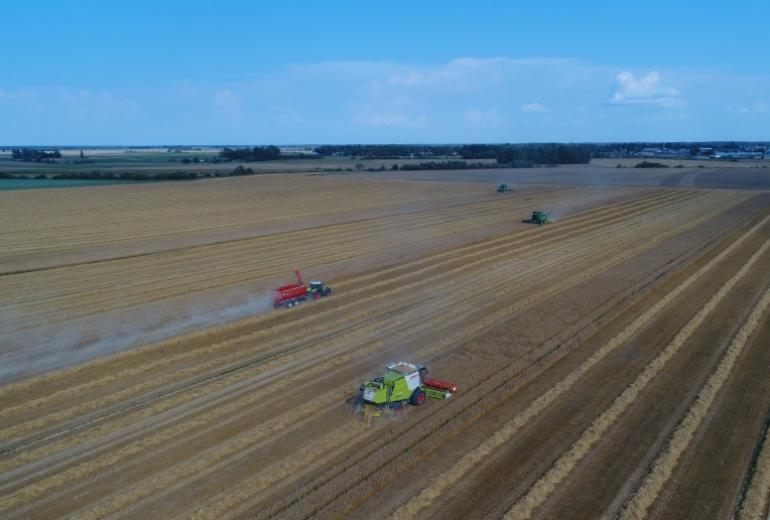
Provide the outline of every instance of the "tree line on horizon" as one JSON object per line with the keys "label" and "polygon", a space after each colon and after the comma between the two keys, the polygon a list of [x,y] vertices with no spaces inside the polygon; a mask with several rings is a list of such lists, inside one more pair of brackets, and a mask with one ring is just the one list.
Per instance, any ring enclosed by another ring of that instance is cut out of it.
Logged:
{"label": "tree line on horizon", "polygon": [[12,159],[17,161],[28,162],[37,162],[52,161],[53,159],[62,158],[61,154],[57,148],[51,151],[41,150],[33,148],[13,148],[11,151]]}
{"label": "tree line on horizon", "polygon": [[234,149],[226,147],[220,152],[220,157],[226,160],[239,161],[264,161],[277,160],[282,157],[281,151],[278,147],[270,145],[271,146],[256,146],[252,148],[247,147]]}
{"label": "tree line on horizon", "polygon": [[466,160],[495,159],[498,164],[520,166],[539,164],[575,164],[588,163],[593,155],[591,145],[579,144],[545,143],[532,143],[530,144],[479,144],[457,145],[326,145],[315,148],[316,153],[322,157],[343,156],[372,159],[434,158],[439,157],[457,157]]}

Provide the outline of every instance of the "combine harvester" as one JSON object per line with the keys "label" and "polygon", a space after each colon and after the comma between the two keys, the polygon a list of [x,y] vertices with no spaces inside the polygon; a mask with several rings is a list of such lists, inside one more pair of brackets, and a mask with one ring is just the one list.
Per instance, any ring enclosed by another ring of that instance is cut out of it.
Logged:
{"label": "combine harvester", "polygon": [[497,188],[497,192],[502,193],[511,192],[512,190],[509,186],[508,184],[502,183],[503,184],[498,184]]}
{"label": "combine harvester", "polygon": [[364,402],[383,407],[403,406],[408,402],[416,406],[421,405],[427,397],[438,399],[448,399],[456,390],[456,384],[427,377],[427,367],[406,362],[398,362],[386,366],[386,373],[369,381],[360,386],[361,398]]}
{"label": "combine harvester", "polygon": [[549,222],[549,214],[544,211],[535,210],[537,211],[533,211],[531,219],[525,219],[521,221],[524,223],[529,223],[541,225],[548,224]]}
{"label": "combine harvester", "polygon": [[304,284],[300,271],[294,270],[297,282],[276,288],[272,290],[274,308],[283,307],[290,308],[309,298],[316,300],[322,297],[330,296],[332,292],[331,288],[320,281],[312,281],[308,284]]}

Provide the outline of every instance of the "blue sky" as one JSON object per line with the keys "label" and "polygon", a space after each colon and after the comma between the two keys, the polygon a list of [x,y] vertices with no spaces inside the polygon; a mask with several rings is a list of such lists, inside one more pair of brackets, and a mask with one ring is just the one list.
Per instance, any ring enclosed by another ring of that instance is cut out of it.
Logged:
{"label": "blue sky", "polygon": [[2,5],[4,21],[0,41],[0,144],[66,145],[210,144],[397,143],[668,140],[770,140],[770,41],[767,34],[770,2],[511,2],[494,1],[282,2],[96,2],[5,0]]}

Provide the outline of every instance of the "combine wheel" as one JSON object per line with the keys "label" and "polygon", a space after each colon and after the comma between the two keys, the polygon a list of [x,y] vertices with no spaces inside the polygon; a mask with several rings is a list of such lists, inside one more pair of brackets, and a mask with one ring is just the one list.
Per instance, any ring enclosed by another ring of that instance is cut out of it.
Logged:
{"label": "combine wheel", "polygon": [[410,398],[410,403],[415,406],[421,405],[425,400],[425,393],[419,387],[415,389]]}

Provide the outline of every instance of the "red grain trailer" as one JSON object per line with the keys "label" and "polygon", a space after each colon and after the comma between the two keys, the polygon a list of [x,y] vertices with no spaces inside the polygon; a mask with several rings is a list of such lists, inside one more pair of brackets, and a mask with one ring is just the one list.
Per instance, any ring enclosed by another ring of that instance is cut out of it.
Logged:
{"label": "red grain trailer", "polygon": [[272,290],[274,307],[277,308],[282,306],[287,307],[292,307],[309,298],[317,299],[331,295],[332,291],[330,287],[320,281],[312,281],[306,285],[303,281],[300,271],[294,270],[297,282],[276,288]]}
{"label": "red grain trailer", "polygon": [[281,306],[292,307],[296,305],[301,301],[307,298],[308,287],[304,283],[299,271],[295,269],[296,283],[289,284],[273,289],[273,303],[276,308]]}

